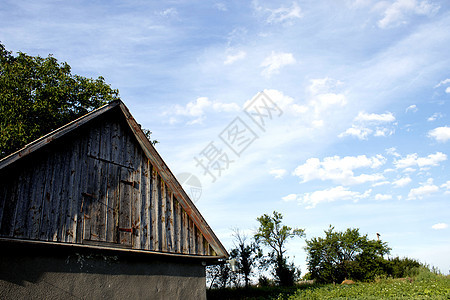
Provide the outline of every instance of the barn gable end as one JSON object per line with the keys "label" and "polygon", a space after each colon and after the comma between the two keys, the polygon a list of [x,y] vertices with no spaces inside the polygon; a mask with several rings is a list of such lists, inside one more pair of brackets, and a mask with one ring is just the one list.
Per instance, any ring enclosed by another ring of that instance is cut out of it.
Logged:
{"label": "barn gable end", "polygon": [[106,247],[153,253],[193,256],[207,258],[225,258],[229,255],[147,138],[122,102],[115,101],[53,132],[0,161],[0,239],[17,239],[25,241],[52,242],[93,247]]}

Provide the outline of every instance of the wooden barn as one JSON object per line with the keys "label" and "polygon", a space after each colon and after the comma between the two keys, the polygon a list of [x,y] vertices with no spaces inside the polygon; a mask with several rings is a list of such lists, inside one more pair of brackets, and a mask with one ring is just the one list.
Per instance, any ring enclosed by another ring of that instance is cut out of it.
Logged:
{"label": "wooden barn", "polygon": [[205,265],[217,263],[229,256],[227,252],[122,102],[114,101],[72,122],[29,144],[19,151],[0,161],[0,292],[0,299],[24,298],[31,299],[57,298],[108,299],[205,299]]}

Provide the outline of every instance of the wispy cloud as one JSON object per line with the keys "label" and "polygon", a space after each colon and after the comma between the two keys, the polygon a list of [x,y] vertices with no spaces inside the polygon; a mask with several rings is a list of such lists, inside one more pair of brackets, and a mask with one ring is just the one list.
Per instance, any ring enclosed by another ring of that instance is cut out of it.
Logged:
{"label": "wispy cloud", "polygon": [[278,74],[281,68],[288,65],[293,64],[296,62],[296,61],[292,53],[288,53],[280,52],[279,53],[272,51],[271,55],[270,55],[264,59],[260,66],[264,68],[262,72],[261,73],[264,77],[269,78],[273,75]]}
{"label": "wispy cloud", "polygon": [[435,88],[437,88],[444,85],[450,84],[450,78],[446,78],[448,79],[443,80],[436,85]]}
{"label": "wispy cloud", "polygon": [[241,50],[234,54],[227,55],[226,60],[225,58],[224,64],[227,65],[231,64],[239,60],[241,60],[245,58],[247,54],[246,52]]}
{"label": "wispy cloud", "polygon": [[421,1],[415,0],[397,0],[386,8],[384,12],[384,17],[378,21],[378,27],[383,28],[395,27],[404,24],[408,23],[410,18],[415,15],[422,15],[430,17],[434,15],[440,8],[440,6],[429,1],[425,0]]}
{"label": "wispy cloud", "polygon": [[[390,112],[382,114],[377,114],[373,113],[369,114],[364,112],[360,112],[355,118],[351,128],[349,128],[344,132],[338,135],[339,137],[352,136],[356,137],[361,140],[367,140],[370,135],[377,136],[388,136],[394,134],[394,129],[392,123],[396,120],[394,115]],[[391,125],[388,128],[387,124]]]}
{"label": "wispy cloud", "polygon": [[287,171],[284,169],[273,169],[269,171],[269,174],[273,175],[276,179],[281,179],[285,175]]}
{"label": "wispy cloud", "polygon": [[450,181],[447,181],[447,182],[441,185],[440,187],[444,189],[446,189],[445,194],[450,194]]}
{"label": "wispy cloud", "polygon": [[414,188],[411,189],[408,195],[407,200],[421,199],[434,193],[438,192],[439,188],[439,187],[433,184],[433,179],[431,178],[424,183],[422,183],[420,187]]}
{"label": "wispy cloud", "polygon": [[412,179],[409,177],[404,177],[399,179],[398,179],[392,182],[392,186],[393,185],[398,188],[403,187],[407,185],[412,182]]}
{"label": "wispy cloud", "polygon": [[311,209],[317,206],[318,204],[323,203],[333,202],[343,200],[351,200],[355,202],[359,201],[361,199],[368,198],[371,193],[370,189],[363,193],[352,191],[345,187],[341,186],[335,187],[323,190],[315,191],[311,193],[306,193],[299,195],[291,194],[283,198],[286,201],[298,201],[299,205],[304,205],[306,209]]}
{"label": "wispy cloud", "polygon": [[376,194],[375,196],[375,200],[379,201],[383,201],[390,200],[392,199],[392,195],[386,194]]}
{"label": "wispy cloud", "polygon": [[[199,97],[194,101],[190,101],[184,106],[176,105],[170,109],[165,111],[164,114],[166,115],[185,116],[189,117],[194,118],[187,123],[189,124],[195,124],[203,122],[203,120],[207,111],[218,112],[236,112],[241,110],[240,106],[234,102],[228,103],[217,101],[212,101],[205,97]],[[172,118],[172,123],[175,123],[175,119]]]}
{"label": "wispy cloud", "polygon": [[292,2],[291,7],[283,6],[276,8],[271,8],[265,7],[258,2],[260,1],[253,0],[253,6],[255,10],[267,15],[266,22],[270,24],[283,23],[291,25],[294,20],[302,18],[302,14],[301,9],[297,2]]}
{"label": "wispy cloud", "polygon": [[438,112],[439,113],[435,113],[427,119],[427,121],[432,122],[438,119],[440,119],[444,117],[444,115],[442,113]]}
{"label": "wispy cloud", "polygon": [[305,164],[299,166],[294,170],[293,175],[300,177],[303,183],[316,179],[324,181],[329,180],[345,185],[350,185],[359,184],[367,182],[376,182],[384,179],[383,175],[378,173],[372,174],[368,174],[354,175],[354,169],[367,168],[375,169],[383,165],[387,161],[383,156],[379,155],[371,157],[366,157],[364,154],[359,156],[349,156],[341,158],[339,156],[327,157],[322,161],[317,158],[311,158],[307,160]]}
{"label": "wispy cloud", "polygon": [[430,228],[437,230],[441,230],[446,229],[448,228],[448,224],[444,223],[439,223],[432,225],[432,227]]}
{"label": "wispy cloud", "polygon": [[434,138],[436,141],[441,142],[448,142],[446,141],[450,140],[450,127],[446,126],[442,127],[439,127],[432,130],[428,132],[428,136],[431,138]]}
{"label": "wispy cloud", "polygon": [[439,165],[439,163],[447,160],[447,155],[441,152],[436,152],[435,154],[431,154],[426,157],[419,157],[417,153],[409,154],[404,158],[399,159],[394,161],[394,165],[399,169],[404,169],[410,167],[414,167],[416,166],[420,168],[430,167]]}
{"label": "wispy cloud", "polygon": [[405,112],[417,112],[418,110],[417,105],[413,104],[415,105],[411,105],[406,108]]}

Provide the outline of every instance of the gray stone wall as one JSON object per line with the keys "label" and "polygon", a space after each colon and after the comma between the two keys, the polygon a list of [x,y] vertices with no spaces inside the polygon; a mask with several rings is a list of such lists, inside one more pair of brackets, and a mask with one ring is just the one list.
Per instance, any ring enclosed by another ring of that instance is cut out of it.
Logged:
{"label": "gray stone wall", "polygon": [[113,251],[95,251],[79,249],[62,249],[58,247],[19,248],[3,247],[0,259],[0,299],[206,299],[205,276],[205,268],[199,260],[190,260],[157,257],[153,255],[129,254]]}

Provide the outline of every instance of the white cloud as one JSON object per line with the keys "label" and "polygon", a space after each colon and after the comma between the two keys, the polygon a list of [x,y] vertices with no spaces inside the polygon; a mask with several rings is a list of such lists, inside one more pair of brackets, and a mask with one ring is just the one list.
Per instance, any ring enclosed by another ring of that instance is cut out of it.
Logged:
{"label": "white cloud", "polygon": [[441,185],[441,188],[450,189],[450,180],[445,183]]}
{"label": "white cloud", "polygon": [[392,155],[396,157],[399,157],[402,156],[398,153],[396,148],[395,147],[391,147],[391,148],[386,149],[386,153],[390,155]]}
{"label": "white cloud", "polygon": [[233,102],[229,103],[225,103],[218,101],[211,101],[206,97],[199,97],[194,101],[190,101],[184,106],[179,105],[175,105],[171,110],[165,112],[165,114],[172,114],[197,118],[187,123],[192,124],[202,123],[205,114],[208,110],[216,112],[233,112],[238,111],[241,109],[239,105]]}
{"label": "white cloud", "polygon": [[432,180],[431,178],[426,181],[428,182],[422,183],[421,187],[411,189],[408,195],[408,196],[407,200],[422,199],[427,196],[431,194],[436,193],[439,189],[439,187],[433,184],[433,178]]}
{"label": "white cloud", "polygon": [[439,142],[447,142],[450,138],[450,127],[446,126],[444,127],[439,127],[432,130],[428,132],[428,136],[435,139]]}
{"label": "white cloud", "polygon": [[448,228],[448,224],[444,223],[436,223],[438,224],[434,224],[431,228],[436,230],[440,230]]}
{"label": "white cloud", "polygon": [[385,128],[377,128],[374,134],[375,137],[378,137],[383,136],[383,137],[392,135],[394,132],[394,130],[393,129]]}
{"label": "white cloud", "polygon": [[388,6],[384,12],[384,17],[378,21],[378,27],[383,28],[394,27],[402,24],[406,24],[409,17],[413,15],[419,15],[432,16],[440,9],[439,5],[433,4],[426,0],[421,1],[415,0],[396,0],[395,2]]}
{"label": "white cloud", "polygon": [[396,168],[401,169],[410,167],[417,166],[420,168],[428,167],[433,166],[438,166],[440,162],[447,160],[447,155],[440,152],[436,152],[435,154],[431,154],[426,157],[418,157],[418,153],[409,154],[404,158],[399,159],[394,161],[394,166],[395,164]]}
{"label": "white cloud", "polygon": [[446,189],[445,194],[450,194],[450,181],[447,181],[447,182],[441,185],[440,187]]}
{"label": "white cloud", "polygon": [[415,105],[411,105],[407,107],[405,111],[406,112],[412,111],[413,112],[417,112],[418,110],[417,106]]}
{"label": "white cloud", "polygon": [[325,190],[317,191],[310,193],[306,193],[302,195],[297,195],[296,197],[300,204],[306,206],[306,209],[310,209],[315,207],[320,203],[334,202],[340,200],[352,200],[356,202],[361,199],[366,198],[370,196],[371,190],[368,190],[362,194],[358,192],[352,191],[342,186],[331,188]]}
{"label": "white cloud", "polygon": [[310,84],[308,88],[311,97],[307,105],[312,108],[315,114],[315,118],[323,119],[323,115],[322,113],[331,108],[342,107],[347,104],[347,99],[345,95],[337,89],[343,84],[341,81],[337,80],[327,77],[323,78],[315,79],[310,80]]}
{"label": "white cloud", "polygon": [[439,113],[435,113],[426,120],[430,122],[431,122],[444,117],[444,115],[442,113],[438,112]]}
{"label": "white cloud", "polygon": [[381,182],[377,182],[373,184],[372,183],[372,187],[374,187],[386,185],[390,184],[390,182],[388,181],[379,181]]}
{"label": "white cloud", "polygon": [[359,156],[349,156],[341,158],[339,156],[327,157],[322,161],[317,158],[311,158],[307,160],[305,164],[299,166],[294,170],[293,175],[300,177],[302,182],[306,182],[317,179],[322,180],[331,180],[338,183],[346,185],[360,184],[362,183],[379,181],[384,179],[383,174],[362,174],[355,177],[353,170],[361,168],[369,168],[374,169],[379,167],[387,161],[383,156],[379,155],[368,158],[364,155]]}
{"label": "white cloud", "polygon": [[286,202],[289,202],[297,200],[297,195],[295,194],[290,194],[284,197],[282,197],[282,200]]}
{"label": "white cloud", "polygon": [[394,115],[390,112],[389,112],[382,114],[377,114],[373,113],[369,114],[364,112],[359,112],[357,116],[358,117],[355,117],[354,121],[358,122],[362,122],[367,123],[365,122],[376,123],[390,123],[395,121],[395,119]]}
{"label": "white cloud", "polygon": [[309,87],[309,90],[312,95],[315,95],[327,93],[334,92],[338,87],[343,85],[343,82],[333,79],[334,78],[324,77],[326,78],[322,78],[312,79],[310,81],[311,83]]}
{"label": "white cloud", "polygon": [[287,171],[284,169],[273,169],[269,171],[269,174],[273,175],[276,179],[281,179],[285,175]]}
{"label": "white cloud", "polygon": [[173,7],[171,8],[169,8],[159,12],[158,14],[165,17],[174,17],[178,15],[178,12],[175,7],[174,9]]}
{"label": "white cloud", "polygon": [[438,84],[434,87],[437,88],[443,85],[446,85],[450,83],[450,78],[443,80]]}
{"label": "white cloud", "polygon": [[322,111],[329,108],[329,107],[337,105],[339,106],[343,106],[347,104],[347,101],[345,95],[341,94],[329,93],[324,93],[326,94],[322,94],[316,95],[315,99],[312,101],[312,105],[316,108],[316,111]]}
{"label": "white cloud", "polygon": [[392,199],[392,195],[384,194],[376,194],[375,196],[375,200],[380,201],[390,200]]}
{"label": "white cloud", "polygon": [[392,182],[392,186],[393,185],[398,188],[403,187],[407,185],[412,181],[410,177],[405,177],[401,178]]}
{"label": "white cloud", "polygon": [[349,128],[344,132],[337,136],[341,138],[347,136],[352,136],[356,137],[361,140],[367,140],[372,133],[375,136],[388,136],[394,134],[394,130],[391,125],[391,127],[386,127],[386,124],[392,123],[396,120],[394,115],[390,112],[382,114],[377,114],[373,113],[369,114],[364,112],[359,112],[355,118],[351,128]]}
{"label": "white cloud", "polygon": [[[302,16],[301,9],[298,4],[299,3],[293,2],[291,7],[285,7],[283,6],[276,9],[272,9],[266,8],[265,11],[266,11],[270,14],[267,19],[268,24],[269,23],[278,23],[291,22],[296,19],[300,19]],[[258,8],[262,9],[261,7]]]}
{"label": "white cloud", "polygon": [[216,2],[215,5],[216,8],[221,11],[226,11],[228,10],[226,5],[224,3],[220,2]]}
{"label": "white cloud", "polygon": [[287,65],[294,64],[296,61],[292,53],[282,53],[284,52],[277,53],[273,51],[272,51],[271,55],[270,55],[264,59],[260,66],[264,68],[261,74],[265,77],[269,78],[274,74],[278,74],[280,69],[285,66]]}
{"label": "white cloud", "polygon": [[445,90],[446,93],[450,93],[450,87],[447,87]]}
{"label": "white cloud", "polygon": [[233,63],[237,61],[245,58],[246,56],[246,52],[241,50],[235,54],[229,55],[227,56],[225,61],[224,62],[225,65],[228,65]]}

